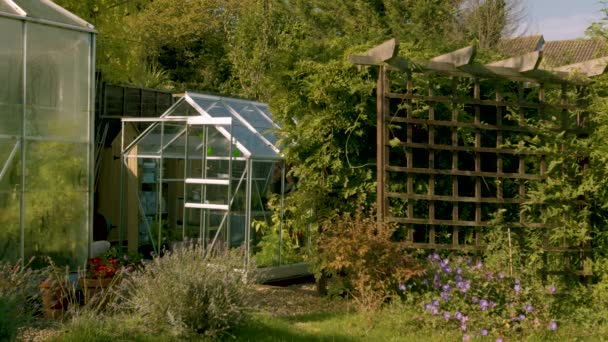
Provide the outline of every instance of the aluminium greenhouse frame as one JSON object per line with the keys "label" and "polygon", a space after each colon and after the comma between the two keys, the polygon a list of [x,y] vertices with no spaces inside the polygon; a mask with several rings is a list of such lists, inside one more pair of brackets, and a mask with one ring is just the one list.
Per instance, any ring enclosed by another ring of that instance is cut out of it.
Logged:
{"label": "aluminium greenhouse frame", "polygon": [[[244,100],[188,92],[159,118],[122,118],[121,151],[120,241],[127,241],[130,251],[140,246],[141,241],[135,232],[136,225],[150,236],[154,253],[161,253],[162,238],[166,230],[177,229],[182,241],[192,238],[186,232],[191,227],[188,223],[187,211],[198,211],[198,234],[193,242],[200,244],[208,255],[214,249],[225,247],[242,247],[247,265],[251,255],[253,204],[256,200],[262,201],[260,188],[257,181],[267,185],[273,171],[280,167],[280,213],[278,259],[281,265],[281,251],[283,210],[285,186],[285,162],[279,150],[275,147],[276,141],[271,131],[278,127],[270,118],[265,104]],[[143,186],[145,182],[153,183],[154,197],[152,201],[154,216],[150,216],[142,200]],[[181,217],[181,229],[178,222],[170,229],[159,223],[166,222],[165,215]],[[266,182],[255,177],[256,165],[266,165]],[[211,172],[213,165],[224,165],[224,170]],[[145,160],[154,161],[154,171],[150,171]],[[214,230],[210,222],[214,218],[220,221]],[[135,132],[129,137],[129,128],[142,130],[139,134]],[[200,171],[193,172],[194,164],[200,164]],[[242,242],[237,233],[233,238],[233,231],[242,232]],[[167,195],[172,192],[181,198],[175,199]],[[234,221],[238,212],[242,220]],[[238,199],[240,195],[244,195],[244,203]],[[268,213],[262,213],[268,223]],[[179,165],[172,168],[167,163]],[[176,208],[173,212],[165,207]]]}

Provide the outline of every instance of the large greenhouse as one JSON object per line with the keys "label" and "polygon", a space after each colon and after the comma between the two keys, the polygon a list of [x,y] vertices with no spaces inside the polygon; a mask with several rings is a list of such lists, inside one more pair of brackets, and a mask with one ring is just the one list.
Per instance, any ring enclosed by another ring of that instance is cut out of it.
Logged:
{"label": "large greenhouse", "polygon": [[246,258],[255,257],[259,266],[275,266],[297,261],[286,257],[284,249],[288,240],[299,249],[306,243],[303,233],[295,242],[283,225],[283,197],[296,186],[290,177],[286,176],[285,162],[277,146],[275,131],[278,127],[273,121],[267,105],[259,102],[187,92],[159,118],[124,118],[122,132],[122,190],[121,240],[127,243],[130,249],[158,253],[174,244],[188,241],[201,245],[207,253],[226,248],[241,248]]}
{"label": "large greenhouse", "polygon": [[91,202],[92,126],[95,32],[91,25],[48,0],[0,0],[0,253],[0,260],[14,261],[44,255],[52,256],[58,264],[82,265],[88,254],[92,207]]}

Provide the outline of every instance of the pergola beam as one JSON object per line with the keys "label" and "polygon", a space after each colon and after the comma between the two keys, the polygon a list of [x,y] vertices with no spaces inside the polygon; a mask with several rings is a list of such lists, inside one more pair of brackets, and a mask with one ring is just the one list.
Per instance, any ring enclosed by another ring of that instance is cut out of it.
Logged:
{"label": "pergola beam", "polygon": [[536,51],[523,55],[483,65],[473,63],[476,51],[475,46],[470,46],[423,61],[413,61],[398,57],[398,41],[393,38],[371,49],[360,55],[350,55],[349,59],[352,63],[360,65],[377,65],[386,64],[389,70],[396,70],[429,73],[438,73],[446,75],[478,78],[483,79],[498,79],[536,83],[553,83],[582,85],[590,82],[585,77],[578,77],[572,72],[577,71],[587,76],[595,76],[604,73],[608,66],[608,57],[561,67],[551,70],[542,70],[538,68],[542,58],[542,52]]}
{"label": "pergola beam", "polygon": [[433,62],[448,63],[456,67],[459,67],[464,65],[468,65],[472,63],[476,53],[476,49],[475,46],[467,46],[467,47],[453,51],[449,53],[435,57],[430,60]]}
{"label": "pergola beam", "polygon": [[485,65],[492,67],[492,66],[499,67],[512,68],[517,70],[521,72],[532,71],[537,69],[542,59],[542,51],[534,51],[520,56],[516,56],[511,58],[493,62]]}
{"label": "pergola beam", "polygon": [[350,55],[349,58],[350,61],[355,64],[366,65],[375,65],[380,64],[392,59],[397,56],[398,50],[398,44],[397,39],[393,38],[367,51],[362,55]]}
{"label": "pergola beam", "polygon": [[599,58],[578,63],[562,66],[554,69],[554,71],[564,72],[577,74],[581,74],[589,77],[601,75],[606,72],[608,65],[608,57]]}

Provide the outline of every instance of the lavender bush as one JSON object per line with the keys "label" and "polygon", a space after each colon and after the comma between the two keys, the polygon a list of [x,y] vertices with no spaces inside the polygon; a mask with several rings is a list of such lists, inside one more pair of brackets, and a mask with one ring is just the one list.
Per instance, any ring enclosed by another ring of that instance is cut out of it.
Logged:
{"label": "lavender bush", "polygon": [[553,285],[543,286],[530,280],[525,282],[517,277],[508,276],[502,272],[495,272],[485,267],[482,263],[466,257],[442,258],[437,252],[428,256],[428,268],[425,276],[407,284],[400,284],[399,289],[404,293],[410,290],[418,290],[423,293],[421,306],[428,315],[434,316],[444,324],[461,331],[463,340],[467,341],[474,337],[494,338],[496,342],[502,341],[503,337],[527,331],[544,329],[550,331],[558,330],[558,323],[551,316],[551,310],[557,288]]}

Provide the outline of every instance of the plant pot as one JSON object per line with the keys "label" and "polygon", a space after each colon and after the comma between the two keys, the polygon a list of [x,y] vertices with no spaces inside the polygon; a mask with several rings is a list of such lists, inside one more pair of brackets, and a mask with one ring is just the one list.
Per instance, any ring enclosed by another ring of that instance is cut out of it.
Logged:
{"label": "plant pot", "polygon": [[79,281],[80,287],[83,293],[84,304],[97,303],[103,303],[100,305],[105,305],[106,299],[105,291],[113,284],[115,278],[80,278]]}
{"label": "plant pot", "polygon": [[41,293],[43,313],[44,317],[48,319],[58,319],[62,318],[68,306],[68,283],[66,282],[55,281],[48,279],[40,283],[39,288]]}

